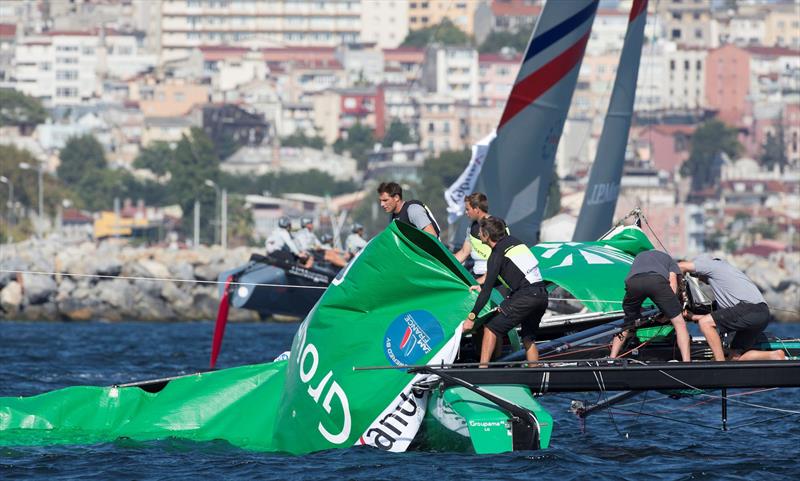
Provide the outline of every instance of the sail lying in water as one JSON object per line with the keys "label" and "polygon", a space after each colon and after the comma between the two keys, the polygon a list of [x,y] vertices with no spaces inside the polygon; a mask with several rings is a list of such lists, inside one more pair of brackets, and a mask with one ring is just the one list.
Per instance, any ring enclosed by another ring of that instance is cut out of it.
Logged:
{"label": "sail lying in water", "polygon": [[598,0],[574,0],[567,2],[548,1],[543,8],[524,56],[520,70],[497,129],[497,136],[491,144],[479,178],[478,188],[489,196],[491,214],[504,218],[515,236],[531,246],[537,242],[540,225],[553,172],[555,153],[563,128],[598,5]]}
{"label": "sail lying in water", "polygon": [[353,366],[453,362],[460,339],[460,323],[474,303],[469,274],[436,239],[405,224],[395,222],[369,243],[357,258],[336,278],[303,323],[296,335],[289,360],[222,370],[133,385],[104,387],[77,386],[30,397],[0,398],[0,446],[61,443],[80,444],[112,441],[121,437],[144,440],[178,437],[201,441],[220,439],[248,449],[302,453],[366,443],[387,450],[403,451],[414,436],[425,412],[425,394],[411,388],[414,380],[401,370],[353,372]]}
{"label": "sail lying in water", "polygon": [[647,0],[634,0],[631,7],[628,27],[607,114],[604,123],[595,160],[593,164],[575,231],[573,235],[573,241],[592,241],[601,237],[612,223],[619,193],[620,183],[631,122],[647,12]]}

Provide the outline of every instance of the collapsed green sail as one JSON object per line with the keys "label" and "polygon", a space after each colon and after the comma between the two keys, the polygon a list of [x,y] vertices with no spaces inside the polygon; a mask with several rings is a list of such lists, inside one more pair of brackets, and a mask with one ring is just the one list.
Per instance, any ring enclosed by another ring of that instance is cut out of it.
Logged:
{"label": "collapsed green sail", "polygon": [[629,226],[620,229],[606,240],[591,242],[561,242],[541,243],[531,248],[538,261],[543,279],[558,285],[570,293],[592,312],[607,312],[621,309],[621,301],[625,293],[624,279],[627,275],[635,255],[643,251],[653,249],[653,245],[639,227]]}
{"label": "collapsed green sail", "polygon": [[178,437],[201,441],[220,439],[248,449],[302,453],[362,443],[392,450],[404,450],[425,414],[422,394],[410,388],[413,377],[400,370],[354,371],[353,366],[385,366],[454,360],[460,335],[455,331],[474,302],[475,294],[467,291],[472,278],[444,247],[429,235],[397,222],[376,237],[330,286],[300,328],[294,340],[289,360],[197,374],[171,380],[159,392],[148,392],[139,387],[73,387],[26,398],[0,398],[0,445],[22,445],[60,443],[79,444],[111,441],[121,437],[144,440]]}

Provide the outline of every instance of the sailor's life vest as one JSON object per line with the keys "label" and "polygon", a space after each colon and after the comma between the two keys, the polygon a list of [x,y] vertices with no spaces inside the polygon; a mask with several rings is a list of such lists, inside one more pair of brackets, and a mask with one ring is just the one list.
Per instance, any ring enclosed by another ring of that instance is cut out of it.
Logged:
{"label": "sailor's life vest", "polygon": [[440,234],[440,228],[429,208],[423,203],[417,200],[408,200],[410,201],[405,201],[399,213],[393,213],[390,220],[398,220],[416,227],[420,228],[411,222],[408,212],[409,207],[412,205],[418,205],[423,208],[431,224],[434,228],[437,238]]}

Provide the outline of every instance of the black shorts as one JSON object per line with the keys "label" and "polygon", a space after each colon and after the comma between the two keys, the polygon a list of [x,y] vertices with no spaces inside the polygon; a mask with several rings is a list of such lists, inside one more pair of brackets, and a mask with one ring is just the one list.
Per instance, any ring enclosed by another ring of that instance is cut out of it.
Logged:
{"label": "black shorts", "polygon": [[672,290],[667,279],[657,273],[642,273],[625,280],[626,290],[622,305],[626,321],[633,321],[641,318],[641,307],[647,298],[650,298],[667,318],[671,319],[681,314],[681,305],[676,294]]}
{"label": "black shorts", "polygon": [[730,347],[735,350],[743,352],[749,350],[760,336],[769,323],[770,313],[768,306],[764,303],[754,304],[742,302],[732,307],[719,310],[711,313],[712,318],[715,322],[717,329],[721,334],[734,333],[734,337]]}
{"label": "black shorts", "polygon": [[518,325],[522,326],[521,335],[522,339],[535,340],[535,335],[542,317],[546,310],[548,303],[548,293],[544,283],[541,282],[522,287],[501,303],[499,310],[487,323],[486,327],[499,337],[506,335],[511,329]]}

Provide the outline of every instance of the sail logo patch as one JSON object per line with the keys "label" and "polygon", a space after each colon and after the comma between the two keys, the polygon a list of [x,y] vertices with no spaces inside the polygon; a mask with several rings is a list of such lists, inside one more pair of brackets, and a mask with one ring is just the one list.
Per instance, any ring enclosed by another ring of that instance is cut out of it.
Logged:
{"label": "sail logo patch", "polygon": [[439,322],[430,312],[423,310],[416,310],[404,313],[394,319],[387,329],[384,338],[384,350],[387,359],[395,365],[409,365],[414,364],[420,359],[431,352],[439,344],[444,340],[444,332]]}

